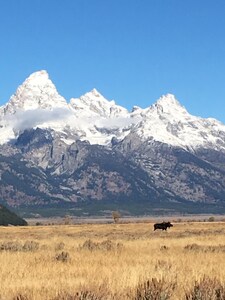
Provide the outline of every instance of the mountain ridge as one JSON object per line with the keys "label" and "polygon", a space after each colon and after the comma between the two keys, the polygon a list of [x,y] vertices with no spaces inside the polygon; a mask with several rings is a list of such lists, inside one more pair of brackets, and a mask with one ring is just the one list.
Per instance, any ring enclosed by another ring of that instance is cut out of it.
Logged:
{"label": "mountain ridge", "polygon": [[61,214],[67,210],[74,214],[84,215],[91,213],[103,214],[107,211],[120,207],[126,214],[170,212],[225,212],[225,125],[214,119],[205,119],[191,115],[172,94],[163,95],[152,105],[144,109],[137,106],[130,112],[113,101],[109,101],[95,89],[78,98],[72,98],[68,103],[59,93],[45,70],[30,75],[10,99],[8,103],[0,108],[0,196],[8,205],[23,211],[36,211],[42,207],[41,215],[51,211]]}
{"label": "mountain ridge", "polygon": [[[225,135],[225,125],[218,121],[210,118],[206,119],[190,115],[187,111],[172,94],[167,94],[162,96],[152,105],[144,109],[138,107],[129,113],[127,109],[115,104],[115,101],[109,101],[102,96],[95,88],[79,98],[72,98],[69,103],[58,93],[56,88],[50,79],[47,71],[40,71],[31,74],[17,90],[15,94],[10,98],[9,102],[0,109],[0,131],[4,133],[0,139],[1,144],[10,140],[18,137],[17,127],[21,122],[16,119],[23,120],[23,130],[34,127],[47,128],[51,128],[59,132],[64,132],[69,130],[75,136],[83,140],[88,140],[92,144],[99,144],[106,145],[111,143],[112,137],[121,140],[128,134],[133,131],[144,139],[152,137],[157,140],[163,142],[176,146],[198,148],[206,143],[210,143],[225,151],[225,145],[223,138]],[[71,135],[68,141],[71,142]],[[31,119],[34,124],[31,124]],[[9,132],[8,137],[6,132]]]}

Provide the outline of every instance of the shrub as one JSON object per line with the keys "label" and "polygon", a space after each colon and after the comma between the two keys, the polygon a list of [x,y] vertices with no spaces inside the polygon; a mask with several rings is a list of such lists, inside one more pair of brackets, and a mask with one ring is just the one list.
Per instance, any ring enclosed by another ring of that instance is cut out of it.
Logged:
{"label": "shrub", "polygon": [[23,251],[37,251],[39,248],[39,243],[38,243],[34,241],[26,241],[23,246]]}
{"label": "shrub", "polygon": [[194,287],[189,291],[185,293],[185,299],[188,300],[221,300],[225,299],[225,286],[222,285],[216,278],[212,279],[208,277],[204,276],[199,282],[195,282]]}
{"label": "shrub", "polygon": [[195,250],[200,250],[201,246],[195,243],[191,244],[189,244],[184,247],[185,250],[192,250],[197,251]]}
{"label": "shrub", "polygon": [[112,214],[112,218],[113,218],[115,223],[118,223],[120,218],[121,218],[121,216],[120,212],[116,211],[113,211]]}
{"label": "shrub", "polygon": [[86,240],[83,245],[79,246],[79,248],[80,250],[85,249],[91,251],[101,250],[106,251],[112,251],[121,250],[123,248],[123,244],[119,243],[114,243],[110,240],[106,240],[102,242],[93,242],[93,241],[89,239],[90,240]]}
{"label": "shrub", "polygon": [[75,299],[78,300],[104,300],[105,298],[104,299],[103,295],[98,295],[94,292],[90,291],[80,291],[82,292],[77,292],[75,296]]}
{"label": "shrub", "polygon": [[57,293],[59,294],[52,300],[104,300],[111,299],[111,297],[109,297],[109,292],[108,288],[106,284],[101,284],[100,286],[92,287],[92,289],[90,289],[90,286],[87,290],[85,287],[81,289],[81,290],[74,293],[64,292],[65,291]]}
{"label": "shrub", "polygon": [[214,222],[215,220],[215,218],[213,217],[209,217],[208,221],[210,222]]}
{"label": "shrub", "polygon": [[89,239],[90,240],[86,240],[81,247],[80,245],[79,248],[80,249],[84,249],[92,251],[97,249],[97,243],[96,243]]}
{"label": "shrub", "polygon": [[0,245],[0,250],[7,251],[22,251],[23,246],[22,245],[22,244],[16,241],[13,241],[9,242],[2,242]]}
{"label": "shrub", "polygon": [[164,245],[160,246],[160,248],[161,251],[169,250],[169,247],[165,246],[167,245]]}
{"label": "shrub", "polygon": [[98,295],[91,291],[87,291],[89,290],[85,291],[81,291],[74,294],[72,294],[65,292],[60,293],[52,300],[104,300],[108,298],[105,298]]}
{"label": "shrub", "polygon": [[66,262],[70,261],[70,257],[68,252],[62,252],[58,254],[55,256],[55,258],[57,261]]}
{"label": "shrub", "polygon": [[110,240],[106,240],[98,244],[100,250],[110,251],[117,250],[122,248],[122,244],[120,243],[114,243]]}
{"label": "shrub", "polygon": [[193,243],[195,244],[189,244],[184,247],[185,250],[199,251],[206,252],[225,252],[225,245],[219,245],[215,246],[211,245],[200,245]]}
{"label": "shrub", "polygon": [[41,226],[44,225],[40,222],[36,222],[35,226],[36,225],[37,226]]}
{"label": "shrub", "polygon": [[170,282],[166,282],[162,279],[151,278],[153,279],[147,281],[143,283],[140,283],[137,287],[134,300],[165,300],[170,299],[173,292],[175,288],[175,284]]}
{"label": "shrub", "polygon": [[27,241],[23,244],[19,242],[15,241],[11,241],[13,242],[4,242],[0,244],[0,250],[9,251],[35,251],[39,249],[39,243],[38,243],[34,241]]}

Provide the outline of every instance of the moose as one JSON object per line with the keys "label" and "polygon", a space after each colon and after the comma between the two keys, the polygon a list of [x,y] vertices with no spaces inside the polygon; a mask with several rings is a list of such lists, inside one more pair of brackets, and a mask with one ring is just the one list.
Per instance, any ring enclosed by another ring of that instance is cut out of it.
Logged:
{"label": "moose", "polygon": [[166,232],[167,228],[173,227],[173,225],[169,222],[161,222],[163,223],[158,223],[154,224],[154,231],[158,229],[165,230]]}

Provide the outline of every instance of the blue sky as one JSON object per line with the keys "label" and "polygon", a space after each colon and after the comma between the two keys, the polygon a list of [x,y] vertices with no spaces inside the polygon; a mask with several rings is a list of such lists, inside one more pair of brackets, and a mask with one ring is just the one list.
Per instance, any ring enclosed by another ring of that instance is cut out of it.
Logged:
{"label": "blue sky", "polygon": [[95,87],[108,99],[114,99],[116,103],[130,109],[134,105],[138,105],[144,108],[155,102],[162,94],[173,93],[176,97],[187,109],[192,114],[204,117],[213,117],[225,123],[225,0],[217,0],[104,0],[0,0],[0,104],[6,103],[18,86],[32,73],[39,70],[46,69],[61,95],[68,100],[72,97],[78,97]]}

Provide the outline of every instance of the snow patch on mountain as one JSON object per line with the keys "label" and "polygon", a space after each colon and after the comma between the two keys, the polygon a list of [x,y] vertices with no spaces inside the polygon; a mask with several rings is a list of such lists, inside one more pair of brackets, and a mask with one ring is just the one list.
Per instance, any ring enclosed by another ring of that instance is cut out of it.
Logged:
{"label": "snow patch on mountain", "polygon": [[194,149],[200,147],[208,147],[225,151],[225,126],[221,123],[214,119],[204,119],[190,115],[186,110],[173,95],[169,94],[163,96],[154,104],[144,109],[137,106],[134,107],[131,112],[121,106],[117,105],[114,100],[108,101],[100,92],[95,89],[78,98],[72,98],[69,103],[58,93],[56,88],[50,79],[47,71],[40,71],[31,74],[17,90],[6,105],[0,107],[0,143],[3,144],[17,137],[21,131],[31,128],[50,128],[57,132],[61,136],[62,140],[70,144],[76,139],[87,140],[92,144],[98,144],[105,145],[110,144],[113,137],[120,141],[129,134],[138,135],[143,141],[151,139],[171,145],[190,149]]}
{"label": "snow patch on mountain", "polygon": [[15,94],[10,98],[9,102],[5,105],[4,110],[4,115],[11,114],[15,114],[19,110],[25,110],[23,111],[38,109],[52,109],[58,107],[63,108],[67,107],[67,103],[65,99],[61,96],[58,93],[55,86],[49,78],[49,76],[47,72],[43,70],[43,71],[36,72],[32,74],[25,80],[23,84],[19,86]]}
{"label": "snow patch on mountain", "polygon": [[139,124],[137,124],[133,131],[140,136],[144,141],[146,137],[175,146],[179,146],[185,148],[194,149],[203,146],[216,147],[217,149],[222,147],[225,151],[225,142],[221,140],[225,133],[225,126],[221,123],[215,120],[202,118],[190,115],[184,107],[175,99],[174,95],[168,94],[163,96],[154,104],[141,112],[142,120]]}
{"label": "snow patch on mountain", "polygon": [[110,101],[109,101],[105,98],[95,89],[91,90],[93,91],[87,93],[79,98],[73,98],[69,101],[71,106],[74,110],[76,114],[89,115],[93,115],[107,118],[118,117],[124,116],[125,117],[129,115],[129,114],[128,110],[118,105],[116,105],[114,100]]}

